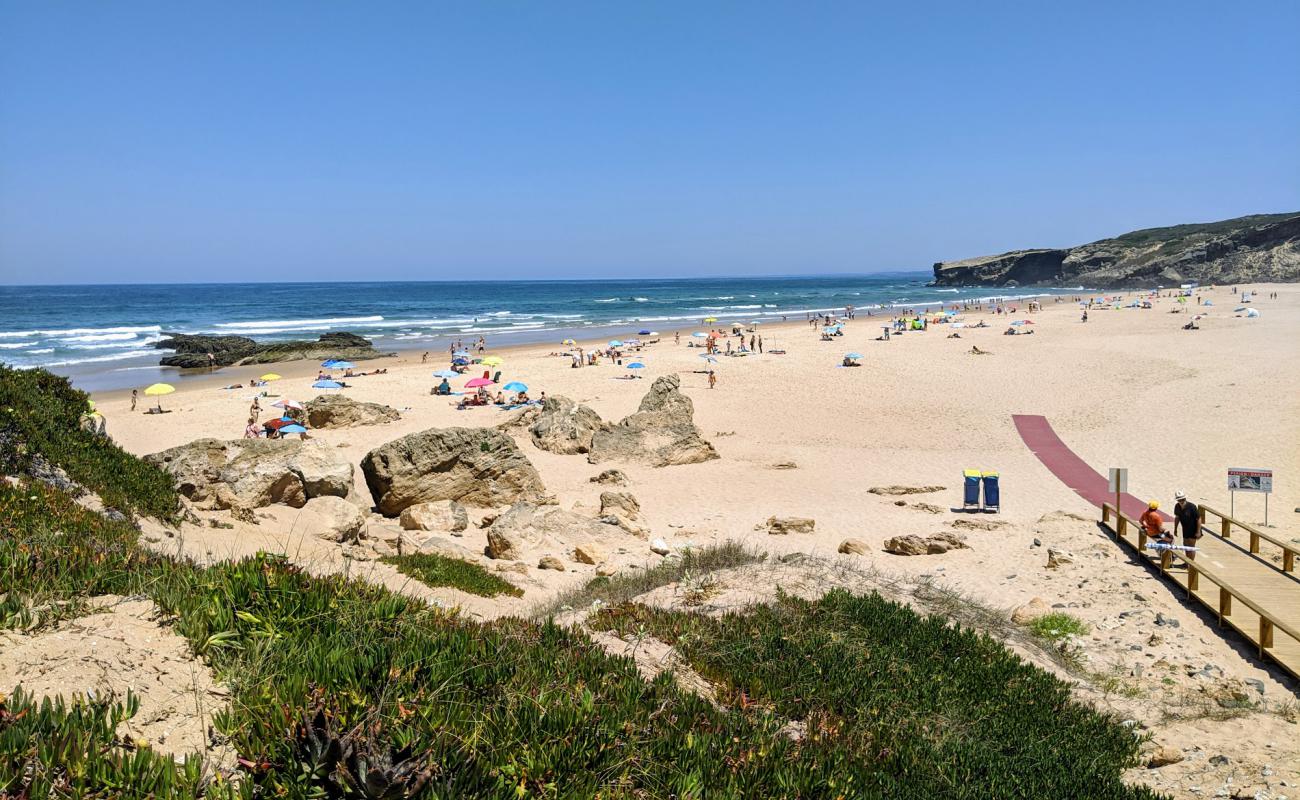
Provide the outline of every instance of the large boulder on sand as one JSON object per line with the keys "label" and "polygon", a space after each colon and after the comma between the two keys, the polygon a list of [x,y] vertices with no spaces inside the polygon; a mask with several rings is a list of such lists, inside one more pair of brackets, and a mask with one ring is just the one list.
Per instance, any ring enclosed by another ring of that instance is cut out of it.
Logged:
{"label": "large boulder on sand", "polygon": [[305,403],[308,425],[313,428],[338,428],[380,424],[400,420],[400,413],[390,406],[374,403],[357,401],[343,394],[320,395]]}
{"label": "large boulder on sand", "polygon": [[898,555],[913,555],[936,554],[944,553],[954,549],[968,549],[965,539],[961,535],[948,532],[940,532],[929,536],[923,537],[915,535],[908,535],[893,537],[884,541],[884,549],[888,552]]}
{"label": "large boulder on sand", "polygon": [[389,442],[369,452],[360,463],[364,477],[380,513],[393,517],[415,503],[453,500],[472,506],[498,506],[539,497],[545,491],[540,476],[509,435],[494,429],[452,427],[430,429]]}
{"label": "large boulder on sand", "polygon": [[145,456],[145,460],[157,465],[171,474],[180,493],[201,507],[224,509],[236,507],[255,508],[280,503],[300,508],[311,498],[329,496],[348,497],[353,479],[353,466],[334,450],[318,442],[295,440],[222,440],[207,438]]}
{"label": "large boulder on sand", "polygon": [[360,508],[350,501],[334,496],[325,496],[312,499],[302,508],[304,518],[297,524],[306,525],[310,533],[319,538],[335,542],[354,542],[363,538],[366,525],[365,514]]}
{"label": "large boulder on sand", "polygon": [[620,529],[559,508],[543,509],[528,501],[515,504],[496,519],[487,529],[487,555],[494,559],[520,560],[526,553],[538,550],[556,552],[569,550],[575,546],[605,539]]}
{"label": "large boulder on sand", "polygon": [[595,464],[613,460],[642,462],[659,467],[672,465],[698,463],[719,457],[713,446],[705,440],[693,422],[693,402],[680,391],[680,379],[675,375],[665,375],[657,379],[643,398],[637,412],[625,418],[616,425],[610,425],[594,432],[588,455],[589,463]]}
{"label": "large boulder on sand", "polygon": [[464,506],[457,501],[442,501],[418,503],[403,509],[400,516],[401,527],[407,530],[460,532],[468,528],[468,515]]}
{"label": "large boulder on sand", "polygon": [[608,427],[596,412],[563,396],[547,397],[530,429],[533,442],[540,449],[559,454],[579,454],[589,452],[595,432]]}

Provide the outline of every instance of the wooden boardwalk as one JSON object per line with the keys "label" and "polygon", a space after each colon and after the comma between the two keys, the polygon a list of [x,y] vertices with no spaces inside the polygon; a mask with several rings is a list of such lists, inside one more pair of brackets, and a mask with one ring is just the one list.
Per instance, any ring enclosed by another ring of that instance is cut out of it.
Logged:
{"label": "wooden boardwalk", "polygon": [[1284,538],[1231,518],[1212,508],[1201,506],[1202,534],[1194,561],[1181,551],[1148,549],[1146,537],[1135,518],[1146,505],[1131,495],[1122,496],[1123,512],[1116,513],[1114,496],[1107,493],[1106,480],[1068,449],[1043,417],[1016,417],[1015,421],[1023,439],[1049,470],[1091,503],[1101,507],[1101,521],[1119,543],[1127,547],[1165,579],[1177,585],[1188,598],[1198,600],[1217,616],[1221,627],[1231,628],[1253,644],[1262,658],[1269,658],[1300,679],[1300,581],[1294,568],[1299,547]]}

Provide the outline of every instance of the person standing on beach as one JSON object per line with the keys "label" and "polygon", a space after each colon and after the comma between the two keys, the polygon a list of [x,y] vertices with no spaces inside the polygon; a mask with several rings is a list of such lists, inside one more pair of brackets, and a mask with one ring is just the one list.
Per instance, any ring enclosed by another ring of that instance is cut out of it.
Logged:
{"label": "person standing on beach", "polygon": [[[1199,509],[1195,504],[1187,500],[1184,492],[1179,490],[1174,493],[1176,501],[1173,514],[1174,520],[1173,533],[1176,537],[1182,527],[1183,545],[1190,548],[1194,548],[1201,535]],[[1195,560],[1195,550],[1191,549],[1184,553],[1189,560]]]}
{"label": "person standing on beach", "polygon": [[138,400],[138,389],[133,389],[131,393],[131,404],[130,409],[133,413],[136,409]]}
{"label": "person standing on beach", "polygon": [[680,345],[680,332],[675,330],[674,337],[674,341],[675,345]]}
{"label": "person standing on beach", "polygon": [[714,389],[717,381],[715,372],[713,370],[709,370],[708,375],[708,381],[710,390]]}
{"label": "person standing on beach", "polygon": [[757,344],[758,352],[761,353],[763,352],[763,340],[760,335],[757,340]]}
{"label": "person standing on beach", "polygon": [[427,351],[423,353],[421,363],[427,363],[427,359],[428,359],[429,354]]}

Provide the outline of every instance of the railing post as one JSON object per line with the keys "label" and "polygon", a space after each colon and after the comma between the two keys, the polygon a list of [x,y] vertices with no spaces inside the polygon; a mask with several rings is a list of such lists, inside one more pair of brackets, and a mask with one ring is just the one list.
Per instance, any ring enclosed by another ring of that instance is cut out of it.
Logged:
{"label": "railing post", "polygon": [[1227,517],[1221,517],[1221,537],[1225,539],[1230,539],[1231,535],[1231,519]]}
{"label": "railing post", "polygon": [[1116,525],[1117,536],[1121,538],[1125,537],[1127,532],[1127,518],[1122,513],[1117,510],[1116,513],[1117,527]]}
{"label": "railing post", "polygon": [[1230,617],[1232,612],[1232,595],[1226,588],[1220,587],[1219,594],[1219,612],[1220,620],[1225,617]]}
{"label": "railing post", "polygon": [[1288,549],[1283,552],[1283,572],[1294,572],[1295,568],[1295,555],[1294,551]]}
{"label": "railing post", "polygon": [[1102,511],[1102,520],[1103,524],[1109,523],[1109,519],[1110,513],[1108,504],[1103,503],[1101,511]]}
{"label": "railing post", "polygon": [[1160,550],[1160,567],[1162,572],[1166,572],[1170,569],[1172,562],[1172,553],[1168,550]]}
{"label": "railing post", "polygon": [[1193,562],[1188,562],[1188,586],[1189,594],[1199,589],[1199,574]]}
{"label": "railing post", "polygon": [[1251,531],[1250,534],[1250,541],[1249,548],[1250,552],[1255,554],[1259,553],[1260,545],[1260,538],[1257,532]]}
{"label": "railing post", "polygon": [[1264,651],[1273,647],[1273,622],[1261,616],[1259,624],[1259,634],[1260,652],[1262,656]]}
{"label": "railing post", "polygon": [[1145,549],[1147,538],[1145,527],[1139,526],[1138,539],[1138,547],[1139,551],[1145,552]]}

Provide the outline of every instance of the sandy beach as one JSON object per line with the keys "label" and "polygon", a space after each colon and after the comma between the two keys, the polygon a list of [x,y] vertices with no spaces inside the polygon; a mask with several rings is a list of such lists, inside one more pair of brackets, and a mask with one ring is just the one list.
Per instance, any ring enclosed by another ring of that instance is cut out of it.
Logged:
{"label": "sandy beach", "polygon": [[[1041,311],[1000,317],[987,310],[959,315],[967,327],[938,326],[877,341],[884,318],[859,316],[829,343],[805,322],[762,326],[765,348],[787,352],[717,359],[717,388],[709,390],[704,361],[685,327],[678,345],[669,330],[635,356],[647,365],[638,380],[610,362],[574,370],[560,345],[488,351],[503,358],[503,381],[524,381],[532,394],[564,395],[615,421],[634,411],[655,377],[675,372],[694,403],[696,423],[721,456],[715,461],[662,468],[631,464],[589,464],[584,457],[543,452],[521,427],[510,431],[562,508],[595,516],[602,487],[588,480],[609,465],[625,471],[649,534],[677,548],[740,540],[778,556],[798,552],[833,560],[844,539],[860,539],[870,546],[853,564],[914,580],[936,580],[996,609],[1012,609],[1036,597],[1069,608],[1093,627],[1087,649],[1097,667],[1143,689],[1126,699],[1081,683],[1080,693],[1152,728],[1158,740],[1193,739],[1207,757],[1227,752],[1235,769],[1289,769],[1298,782],[1295,723],[1271,712],[1226,720],[1169,718],[1166,707],[1211,690],[1191,671],[1210,664],[1225,681],[1259,681],[1267,705],[1294,702],[1294,682],[1233,639],[1206,625],[1205,618],[1098,532],[1096,510],[1046,470],[1018,436],[1012,414],[1043,414],[1070,447],[1096,469],[1128,467],[1131,493],[1171,506],[1179,488],[1195,501],[1228,509],[1227,467],[1271,467],[1278,475],[1268,514],[1273,531],[1290,538],[1300,495],[1290,478],[1300,466],[1300,374],[1294,370],[1300,330],[1300,286],[1257,286],[1258,318],[1238,316],[1228,287],[1205,291],[1199,331],[1181,329],[1192,314],[1166,296],[1149,309],[1093,310],[1085,324],[1075,303],[1046,301]],[[481,617],[531,613],[557,592],[589,581],[597,568],[572,562],[561,572],[520,567],[508,577],[526,590],[523,598],[488,599],[414,583],[386,564],[342,558],[337,546],[314,538],[299,510],[276,505],[259,511],[259,525],[151,532],[156,547],[206,560],[279,549],[316,571],[346,571]],[[162,403],[172,413],[156,417],[130,411],[127,391],[95,394],[112,436],[134,454],[147,454],[204,437],[239,438],[256,390],[219,388],[271,370],[285,376],[267,389],[298,401],[312,398],[317,365],[299,362],[228,370],[185,383]],[[358,365],[359,371],[386,368],[388,374],[351,378],[348,397],[391,405],[403,415],[394,423],[313,433],[357,465],[369,450],[401,436],[436,426],[497,426],[512,415],[492,407],[456,410],[448,398],[429,395],[447,353],[407,353]],[[972,466],[1001,474],[1002,510],[985,529],[960,526],[961,472]],[[902,557],[882,551],[885,538],[931,534],[948,526],[966,536],[969,548],[932,556]],[[1182,796],[1229,773],[1190,758],[1187,764],[1133,775]],[[777,570],[736,573],[731,586],[750,599],[805,580]],[[620,570],[655,562],[644,541],[627,536],[609,556]],[[756,528],[771,515],[812,517],[816,532],[778,536]],[[1246,521],[1263,524],[1263,496],[1238,494],[1235,512]],[[1135,597],[1145,609],[1181,621],[1179,630],[1153,629],[1150,614],[1134,624]],[[945,487],[940,491],[896,497],[868,491],[888,485]],[[1048,547],[1070,551],[1076,562],[1062,570],[1044,568]],[[481,553],[486,535],[473,524],[454,544]],[[1268,749],[1245,748],[1230,728],[1247,724]],[[1032,319],[1032,335],[1004,336],[1009,319]],[[366,505],[370,498],[358,468],[353,498]],[[850,350],[863,354],[861,369],[838,366]]]}

